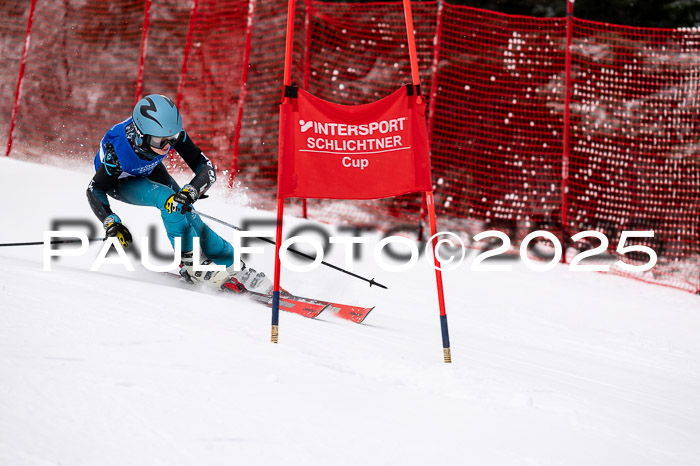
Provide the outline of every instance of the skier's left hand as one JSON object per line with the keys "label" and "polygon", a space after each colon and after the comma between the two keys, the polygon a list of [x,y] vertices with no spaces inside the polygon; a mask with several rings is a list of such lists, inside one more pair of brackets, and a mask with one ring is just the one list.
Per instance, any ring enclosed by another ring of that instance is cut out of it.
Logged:
{"label": "skier's left hand", "polygon": [[190,206],[198,199],[198,191],[191,185],[185,185],[181,191],[170,196],[165,203],[165,209],[170,213],[177,213],[184,214],[192,209]]}

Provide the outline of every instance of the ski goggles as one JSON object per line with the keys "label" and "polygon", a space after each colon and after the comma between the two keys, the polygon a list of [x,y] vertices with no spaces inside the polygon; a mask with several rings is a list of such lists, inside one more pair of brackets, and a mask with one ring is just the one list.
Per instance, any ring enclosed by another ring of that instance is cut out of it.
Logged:
{"label": "ski goggles", "polygon": [[173,136],[160,137],[154,136],[149,135],[145,136],[146,141],[150,146],[155,148],[162,149],[167,145],[174,146],[178,141],[180,137],[180,133]]}

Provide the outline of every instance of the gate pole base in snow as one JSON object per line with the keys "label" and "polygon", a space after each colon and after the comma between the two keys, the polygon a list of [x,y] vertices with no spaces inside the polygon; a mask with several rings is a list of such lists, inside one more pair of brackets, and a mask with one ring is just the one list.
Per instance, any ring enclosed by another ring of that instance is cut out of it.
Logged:
{"label": "gate pole base in snow", "polygon": [[444,362],[447,363],[451,363],[451,353],[450,348],[445,348],[443,349],[444,355]]}

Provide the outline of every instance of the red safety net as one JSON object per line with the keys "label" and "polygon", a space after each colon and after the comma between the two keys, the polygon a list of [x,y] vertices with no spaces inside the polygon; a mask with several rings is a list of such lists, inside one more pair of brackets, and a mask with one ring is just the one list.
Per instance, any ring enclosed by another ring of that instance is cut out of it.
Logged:
{"label": "red safety net", "polygon": [[[0,7],[0,55],[3,65],[0,69],[0,94],[2,98],[0,102],[0,134],[8,137],[10,129],[17,84],[17,77],[21,67],[22,55],[30,11],[30,2],[4,2]],[[3,149],[0,154],[6,154]]]}
{"label": "red safety net", "polygon": [[434,174],[438,211],[443,216],[471,218],[484,223],[482,227],[505,230],[515,236],[519,229],[529,230],[541,228],[550,230],[554,225],[543,225],[545,221],[557,221],[561,204],[563,113],[564,104],[566,19],[542,19],[503,15],[491,12],[446,6],[443,17],[431,127]]}
{"label": "red safety net", "polygon": [[[217,154],[219,160],[232,159],[233,137],[241,78],[248,4],[240,1],[198,0],[196,11],[191,4],[174,0],[128,0],[117,2],[94,0],[75,2],[48,2],[37,0],[13,144],[14,153],[39,157],[46,155],[94,156],[99,139],[110,126],[128,117],[137,99],[137,85],[141,86],[141,96],[151,93],[161,93],[177,99],[185,118],[186,128],[205,151]],[[13,40],[13,58],[21,53],[29,2],[21,8],[12,6],[21,14],[10,29],[2,28],[3,41]],[[17,79],[17,67],[10,71],[8,66],[2,88],[5,105],[12,105]],[[141,33],[144,26],[148,29],[146,36]]]}
{"label": "red safety net", "polygon": [[[14,135],[13,153],[36,157],[74,156],[87,157],[94,156],[99,140],[109,126],[127,117],[133,109],[141,40],[141,27],[144,21],[143,1],[129,0],[108,3],[97,0],[81,2],[53,2],[37,0],[33,21],[21,96]],[[9,81],[16,84],[18,77],[16,73]],[[14,93],[6,98],[14,101]]]}
{"label": "red safety net", "polygon": [[[623,230],[654,230],[655,238],[641,241],[658,251],[659,264],[638,278],[694,291],[700,290],[700,173],[698,160],[700,125],[700,30],[634,28],[570,19],[571,47],[567,47],[567,19],[515,16],[435,2],[415,2],[413,8],[422,92],[427,97],[434,191],[441,228],[471,233],[492,228],[506,230],[515,245],[528,232],[542,228],[564,237],[590,228],[605,233],[614,252]],[[278,110],[282,95],[286,8],[284,0],[206,0],[37,1],[10,155],[18,157],[67,156],[91,158],[105,129],[129,115],[138,95],[159,92],[178,99],[188,132],[223,172],[234,166],[237,181],[249,188],[256,205],[274,206],[277,162]],[[296,13],[293,81],[324,100],[347,105],[366,104],[386,96],[411,78],[402,3],[344,3],[298,0]],[[0,132],[8,138],[31,0],[0,4],[0,54],[4,65],[0,85]],[[309,201],[310,218],[380,225],[418,224],[420,194],[370,201]],[[570,97],[567,101],[567,52],[570,56]],[[627,255],[625,260],[645,262],[646,256]],[[568,130],[568,149],[562,141]]]}
{"label": "red safety net", "polygon": [[577,20],[574,24],[574,45],[572,49],[572,85],[568,215],[570,228],[598,230],[606,234],[614,249],[622,231],[637,230],[654,230],[654,238],[641,242],[655,249],[660,263],[641,278],[656,280],[692,290],[700,291],[698,256],[700,252],[700,118],[700,34],[697,29],[666,30],[630,28]]}
{"label": "red safety net", "polygon": [[[251,45],[248,52],[250,56],[243,119],[237,163],[238,171],[235,179],[263,196],[256,199],[260,206],[270,207],[274,205],[277,176],[277,151],[279,106],[283,93],[283,79],[287,4],[283,0],[255,2]],[[303,20],[301,13],[296,21]]]}

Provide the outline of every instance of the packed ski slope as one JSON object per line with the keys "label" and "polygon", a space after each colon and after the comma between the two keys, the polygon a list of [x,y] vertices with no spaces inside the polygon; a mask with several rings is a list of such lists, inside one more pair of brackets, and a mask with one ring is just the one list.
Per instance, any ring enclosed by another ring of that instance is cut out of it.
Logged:
{"label": "packed ski slope", "polygon": [[[42,246],[0,247],[0,465],[136,466],[213,465],[569,465],[662,466],[700,464],[700,300],[691,294],[597,273],[572,273],[564,265],[545,273],[532,272],[516,261],[512,272],[470,272],[469,261],[444,276],[453,364],[443,364],[434,275],[423,258],[408,272],[383,272],[367,250],[352,270],[389,286],[384,291],[326,268],[302,274],[282,270],[282,285],[301,295],[377,307],[361,326],[322,314],[316,321],[282,312],[279,345],[270,344],[270,311],[241,297],[190,290],[157,273],[148,272],[133,255],[134,273],[112,263],[93,273],[89,270],[102,245],[93,242],[86,255],[56,259],[48,272],[43,270]],[[4,158],[0,160],[0,183],[4,196],[0,242],[41,241],[54,220],[94,220],[84,195],[91,174],[89,164],[62,169]],[[247,208],[244,188],[229,194],[220,186],[209,199],[196,205],[203,211],[236,224],[251,218],[271,219],[274,214]],[[138,247],[151,225],[160,225],[157,211],[114,203],[114,208],[134,234]],[[251,256],[249,263],[272,274],[272,247],[265,247],[264,254]],[[343,266],[345,256],[338,247],[326,259]],[[159,226],[157,249],[167,252],[165,233]],[[232,237],[226,228],[211,224],[221,234]],[[302,221],[290,218],[290,229]],[[373,234],[370,246],[381,238]]]}

